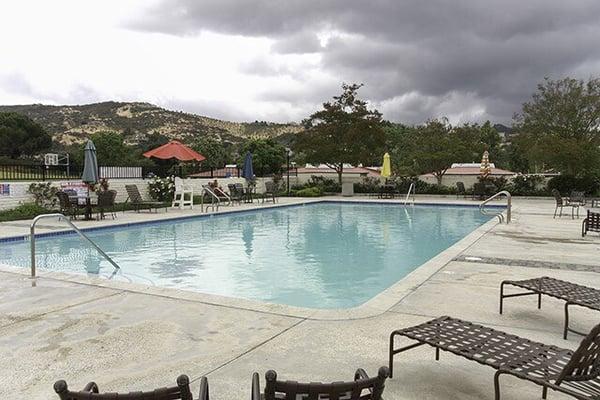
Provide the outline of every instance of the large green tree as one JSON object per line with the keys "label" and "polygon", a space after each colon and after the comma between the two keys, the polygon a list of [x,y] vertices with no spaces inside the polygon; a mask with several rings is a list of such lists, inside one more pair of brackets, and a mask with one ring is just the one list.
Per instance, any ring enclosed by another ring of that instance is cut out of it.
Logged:
{"label": "large green tree", "polygon": [[251,139],[242,143],[239,149],[238,165],[241,167],[244,162],[245,156],[248,152],[252,153],[253,159],[253,170],[257,176],[264,176],[264,175],[281,173],[283,165],[285,164],[286,158],[286,149],[280,144],[270,139]]}
{"label": "large green tree", "polygon": [[341,183],[345,163],[355,164],[366,163],[370,164],[380,159],[385,147],[385,135],[382,124],[382,114],[378,111],[369,109],[366,102],[357,98],[357,91],[363,85],[355,84],[342,84],[343,91],[341,95],[332,97],[334,101],[323,103],[323,109],[314,113],[302,122],[306,131],[298,136],[297,149],[302,152],[308,162],[317,164],[324,163],[337,172],[339,182]]}
{"label": "large green tree", "polygon": [[0,154],[12,158],[18,158],[24,156],[32,156],[42,151],[50,148],[52,144],[51,136],[47,133],[43,127],[24,115],[12,112],[0,113]]}
{"label": "large green tree", "polygon": [[486,145],[481,141],[481,135],[477,126],[469,125],[453,128],[446,119],[434,119],[416,128],[414,139],[414,148],[413,157],[416,173],[431,173],[437,178],[437,183],[441,185],[444,175],[453,163],[479,161]]}
{"label": "large green tree", "polygon": [[[99,165],[108,166],[134,166],[147,165],[149,161],[142,157],[139,149],[133,146],[125,144],[122,135],[116,132],[110,131],[100,131],[89,136],[96,148],[96,152]],[[83,154],[83,149],[80,153]]]}
{"label": "large green tree", "polygon": [[553,80],[546,78],[538,87],[531,100],[523,104],[522,110],[515,118],[515,126],[521,136],[522,146],[527,152],[527,156],[534,164],[536,169],[552,169],[571,175],[582,175],[598,173],[600,162],[600,78],[591,78],[587,81],[568,78]]}
{"label": "large green tree", "polygon": [[192,148],[204,156],[207,160],[202,161],[202,166],[210,168],[222,168],[233,158],[230,150],[230,146],[225,145],[223,142],[208,136],[204,136],[195,141]]}

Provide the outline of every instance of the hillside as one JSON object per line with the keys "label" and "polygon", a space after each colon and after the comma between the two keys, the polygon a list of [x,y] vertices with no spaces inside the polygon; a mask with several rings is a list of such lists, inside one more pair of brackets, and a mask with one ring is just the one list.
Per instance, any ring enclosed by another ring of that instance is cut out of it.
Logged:
{"label": "hillside", "polygon": [[18,112],[26,115],[46,128],[55,140],[65,145],[81,142],[91,134],[95,132],[109,130],[122,133],[127,143],[135,144],[149,134],[158,133],[173,139],[187,140],[204,135],[213,136],[223,141],[235,143],[248,138],[284,138],[302,131],[301,125],[295,124],[282,124],[263,122],[245,123],[229,122],[188,113],[167,110],[148,103],[130,102],[103,102],[93,104],[70,106],[57,106],[40,104],[0,106],[0,112]]}

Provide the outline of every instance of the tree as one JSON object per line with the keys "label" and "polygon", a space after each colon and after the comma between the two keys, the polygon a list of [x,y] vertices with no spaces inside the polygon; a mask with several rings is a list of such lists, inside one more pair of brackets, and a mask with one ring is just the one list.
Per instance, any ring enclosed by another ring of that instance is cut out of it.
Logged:
{"label": "tree", "polygon": [[245,141],[240,147],[239,152],[238,166],[242,166],[247,152],[253,153],[253,169],[258,176],[263,176],[267,174],[274,174],[281,173],[282,167],[285,163],[286,159],[286,150],[281,144],[277,143],[271,139],[253,139]]}
{"label": "tree", "polygon": [[51,136],[47,133],[43,127],[24,115],[12,112],[0,113],[0,155],[4,155],[14,159],[23,156],[31,156],[50,148],[52,144]]}
{"label": "tree", "polygon": [[441,185],[443,176],[454,162],[469,162],[481,157],[484,147],[480,141],[479,132],[470,125],[464,125],[458,128],[454,128],[448,123],[447,119],[438,120],[434,119],[421,126],[417,127],[414,137],[414,146],[415,150],[413,156],[415,167],[417,173],[431,173],[436,177],[438,185]]}
{"label": "tree", "polygon": [[339,182],[341,185],[344,163],[359,164],[377,162],[382,155],[385,145],[385,136],[382,124],[382,114],[376,110],[368,110],[366,102],[357,98],[357,91],[363,84],[342,84],[343,93],[339,96],[333,96],[334,101],[323,103],[323,109],[314,113],[302,122],[306,131],[298,136],[297,149],[304,154],[308,162],[319,164],[324,163],[337,172]]}
{"label": "tree", "polygon": [[523,104],[521,113],[515,116],[515,126],[522,137],[528,156],[535,164],[544,168],[552,168],[558,171],[572,175],[583,175],[597,172],[600,161],[600,78],[591,78],[587,81],[568,78],[553,80],[546,78],[538,87],[531,100]]}
{"label": "tree", "polygon": [[207,136],[203,136],[196,141],[193,145],[192,148],[206,157],[206,160],[202,161],[202,165],[209,168],[223,168],[231,158],[231,153],[227,147],[220,141],[212,137]]}
{"label": "tree", "polygon": [[124,143],[122,135],[116,132],[108,131],[103,131],[92,134],[90,138],[94,143],[99,164],[99,165],[110,166],[139,166],[143,161],[139,150],[132,146],[127,145]]}

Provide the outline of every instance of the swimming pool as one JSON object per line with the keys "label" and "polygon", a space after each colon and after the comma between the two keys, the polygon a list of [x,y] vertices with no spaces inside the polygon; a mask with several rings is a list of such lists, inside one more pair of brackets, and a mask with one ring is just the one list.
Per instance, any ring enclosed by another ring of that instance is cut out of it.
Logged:
{"label": "swimming pool", "polygon": [[[446,249],[490,219],[474,207],[434,206],[404,207],[398,204],[385,204],[338,202],[323,202],[304,205],[280,207],[170,221],[164,221],[90,231],[86,233],[121,266],[121,271],[111,278],[161,286],[303,307],[326,309],[355,307],[367,301],[399,280],[425,262]],[[91,247],[74,234],[63,234],[36,239],[37,264],[39,269],[110,276],[115,269]],[[0,264],[29,267],[29,241],[0,242]]]}

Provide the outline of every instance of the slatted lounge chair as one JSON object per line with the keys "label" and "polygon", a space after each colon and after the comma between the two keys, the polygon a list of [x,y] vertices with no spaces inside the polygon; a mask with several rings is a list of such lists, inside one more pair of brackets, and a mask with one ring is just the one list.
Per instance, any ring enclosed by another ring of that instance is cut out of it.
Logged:
{"label": "slatted lounge chair", "polygon": [[[546,399],[548,389],[561,392],[581,400],[600,399],[600,324],[594,327],[581,343],[577,350],[573,351],[537,342],[480,325],[445,316],[415,326],[391,332],[389,351],[390,379],[393,374],[393,359],[394,355],[425,344],[432,346],[436,351],[436,360],[439,360],[439,350],[447,351],[484,365],[489,366],[497,370],[494,376],[495,399],[500,400],[499,376],[503,374],[514,376],[542,386],[542,398]],[[394,348],[394,339],[398,336],[412,339],[418,342],[401,348]]]}
{"label": "slatted lounge chair", "polygon": [[[541,277],[532,279],[516,281],[506,280],[501,283],[500,290],[500,314],[503,314],[503,302],[504,298],[534,295],[538,295],[538,309],[541,309],[541,299],[542,295],[550,296],[565,301],[565,317],[563,335],[564,339],[567,339],[568,331],[582,335],[586,335],[569,328],[569,306],[580,306],[595,310],[600,311],[600,290],[566,281],[561,280],[548,277]],[[505,285],[510,285],[522,288],[527,290],[527,292],[508,294],[503,293]]]}
{"label": "slatted lounge chair", "polygon": [[[88,383],[82,391],[73,392],[68,389],[67,383],[63,380],[57,381],[54,385],[54,390],[62,400],[151,400],[174,400],[178,399],[185,400],[194,400],[190,390],[189,379],[186,375],[180,375],[177,379],[177,386],[157,389],[152,391],[124,393],[99,393],[97,384],[93,382]],[[202,377],[200,388],[200,396],[197,400],[209,400],[208,391],[208,382],[206,377]]]}
{"label": "slatted lounge chair", "polygon": [[130,201],[134,208],[137,213],[141,209],[148,208],[150,211],[154,208],[157,212],[158,208],[165,207],[166,212],[167,208],[164,203],[160,202],[148,201],[144,201],[136,185],[125,185],[126,190],[128,194],[128,197],[126,201]]}
{"label": "slatted lounge chair", "polygon": [[355,374],[354,381],[350,382],[318,383],[300,383],[293,381],[283,381],[277,380],[277,373],[272,370],[267,371],[265,375],[266,382],[264,393],[260,393],[260,385],[258,373],[254,373],[252,379],[252,387],[251,400],[295,400],[299,399],[306,400],[378,400],[382,399],[385,381],[389,374],[388,367],[381,367],[376,377],[370,378],[363,369],[358,369]]}
{"label": "slatted lounge chair", "polygon": [[97,208],[98,208],[97,216],[97,220],[104,219],[106,214],[110,214],[112,216],[112,220],[116,218],[115,208],[115,201],[117,193],[115,190],[109,190],[107,191],[99,192],[97,196],[98,198]]}

